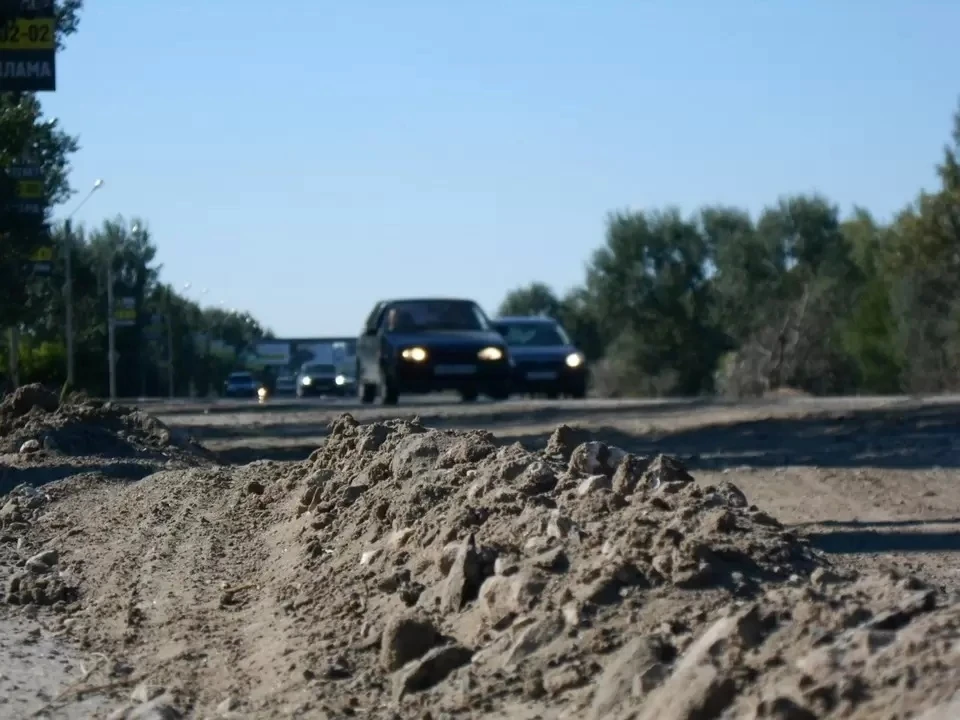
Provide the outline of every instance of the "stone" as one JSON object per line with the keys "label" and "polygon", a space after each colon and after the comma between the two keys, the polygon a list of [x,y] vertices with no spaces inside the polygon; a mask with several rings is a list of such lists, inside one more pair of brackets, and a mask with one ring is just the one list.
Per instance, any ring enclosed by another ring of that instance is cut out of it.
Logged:
{"label": "stone", "polygon": [[50,549],[36,554],[30,557],[26,562],[26,567],[33,572],[38,574],[47,572],[58,563],[59,556],[56,550]]}
{"label": "stone", "polygon": [[396,615],[388,619],[381,636],[379,663],[385,670],[395,671],[407,663],[424,655],[440,641],[440,635],[428,620],[412,615]]}
{"label": "stone", "polygon": [[394,695],[397,700],[408,694],[425,691],[441,682],[453,672],[471,661],[473,654],[470,650],[455,644],[434,648],[421,658],[412,662],[403,668],[395,682]]}
{"label": "stone", "polygon": [[469,602],[476,598],[484,578],[481,557],[477,550],[474,536],[470,535],[460,546],[455,557],[447,578],[441,601],[442,607],[449,612],[458,612]]}
{"label": "stone", "polygon": [[579,496],[585,496],[600,491],[612,489],[611,481],[609,477],[605,475],[592,475],[582,480],[579,484],[576,491]]}
{"label": "stone", "polygon": [[507,576],[494,575],[486,579],[480,589],[479,598],[480,605],[484,613],[495,627],[526,611],[535,603],[546,584],[542,577],[526,570]]}

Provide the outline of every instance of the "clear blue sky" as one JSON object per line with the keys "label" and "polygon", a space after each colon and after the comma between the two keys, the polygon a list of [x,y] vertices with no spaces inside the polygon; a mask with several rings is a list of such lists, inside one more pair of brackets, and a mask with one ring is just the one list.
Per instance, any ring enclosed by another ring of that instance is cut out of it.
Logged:
{"label": "clear blue sky", "polygon": [[584,261],[603,238],[604,215],[611,209],[675,204],[688,211],[709,203],[736,204],[755,212],[784,193],[823,191],[847,210],[857,202],[886,217],[935,181],[934,172],[960,92],[960,3],[947,0],[579,0],[417,0],[153,1],[89,0],[79,31],[58,59],[58,93],[46,97],[46,108],[82,139],[72,178],[78,191],[102,176],[106,186],[76,216],[87,225],[118,213],[147,217],[169,282],[210,288],[207,300],[250,310],[280,335],[355,334],[374,300],[387,296],[446,294],[474,297],[492,313],[509,288],[540,278],[562,291],[581,281]]}

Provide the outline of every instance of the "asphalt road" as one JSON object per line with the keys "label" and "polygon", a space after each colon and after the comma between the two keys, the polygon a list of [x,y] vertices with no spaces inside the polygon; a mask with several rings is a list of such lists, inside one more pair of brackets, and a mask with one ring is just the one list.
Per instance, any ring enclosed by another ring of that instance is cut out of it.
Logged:
{"label": "asphalt road", "polygon": [[[423,408],[430,412],[456,408],[466,413],[473,407],[483,407],[485,411],[502,407],[505,412],[538,409],[602,410],[609,408],[642,410],[663,406],[733,408],[743,409],[773,407],[817,408],[822,410],[869,409],[899,405],[953,403],[960,402],[960,395],[941,395],[926,397],[904,395],[819,397],[793,396],[780,396],[747,400],[727,400],[711,397],[671,398],[663,399],[635,398],[624,399],[590,398],[583,400],[552,400],[517,397],[504,401],[493,401],[483,398],[471,403],[463,403],[456,394],[402,396],[396,411],[405,415]],[[291,396],[274,396],[262,404],[255,399],[121,398],[120,403],[141,406],[157,413],[180,413],[199,412],[216,413],[251,412],[292,412],[318,410],[345,411],[381,409],[385,411],[391,409],[378,405],[364,405],[355,398],[320,397],[299,399]]]}

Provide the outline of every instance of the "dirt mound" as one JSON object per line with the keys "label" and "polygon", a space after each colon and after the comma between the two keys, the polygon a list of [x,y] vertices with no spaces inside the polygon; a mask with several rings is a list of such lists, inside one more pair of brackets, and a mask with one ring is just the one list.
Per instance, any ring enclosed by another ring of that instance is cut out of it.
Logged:
{"label": "dirt mound", "polygon": [[[946,701],[960,686],[960,670],[953,659],[960,629],[960,608],[913,579],[849,577],[744,497],[734,484],[701,485],[671,456],[640,457],[559,427],[542,453],[499,443],[490,433],[441,431],[403,420],[360,426],[348,414],[335,421],[327,442],[306,462],[160,472],[132,485],[69,481],[55,485],[42,500],[16,500],[14,511],[33,503],[31,521],[5,531],[17,543],[19,564],[6,596],[17,608],[51,600],[66,634],[107,658],[94,685],[136,689],[135,699],[205,717],[546,717],[695,719],[718,718],[893,718]],[[38,599],[36,581],[49,576],[63,585],[48,582]]]}
{"label": "dirt mound", "polygon": [[156,418],[134,408],[91,400],[61,405],[57,396],[38,385],[29,385],[17,389],[0,404],[0,453],[28,453],[42,451],[73,456],[104,456],[113,458],[151,456],[155,457],[168,456],[174,450],[180,456],[193,454],[208,459],[213,457],[197,443],[172,431]]}
{"label": "dirt mound", "polygon": [[0,421],[17,418],[28,413],[36,407],[45,412],[53,412],[59,405],[59,398],[40,384],[30,384],[18,388],[0,401]]}

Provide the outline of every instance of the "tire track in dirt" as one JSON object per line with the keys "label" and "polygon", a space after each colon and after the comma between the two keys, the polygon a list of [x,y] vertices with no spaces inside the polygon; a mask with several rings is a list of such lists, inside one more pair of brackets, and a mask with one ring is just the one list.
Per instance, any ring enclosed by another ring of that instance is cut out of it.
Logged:
{"label": "tire track in dirt", "polygon": [[[163,653],[112,657],[92,676],[90,682],[123,682],[128,694],[144,671],[156,671],[175,657],[180,665],[197,666],[207,663],[206,650],[212,637],[232,658],[222,665],[233,668],[231,677],[240,691],[255,684],[255,678],[245,677],[236,659],[250,654],[248,648],[234,648],[236,636],[222,637],[214,616],[223,612],[221,601],[225,588],[237,586],[263,563],[265,552],[256,541],[257,523],[233,511],[250,497],[221,469],[162,472],[136,484],[64,498],[58,507],[60,527],[81,524],[84,515],[98,518],[89,532],[60,548],[64,568],[85,566],[96,596],[87,598],[77,617],[88,631],[76,638],[81,647],[112,645],[163,647]],[[204,690],[193,685],[191,672],[170,679],[167,690],[201,698]],[[206,492],[196,493],[197,484],[209,486]],[[90,573],[93,567],[106,569],[97,576]],[[114,541],[120,535],[125,539],[122,547]],[[163,672],[152,672],[152,677],[163,677]]]}

